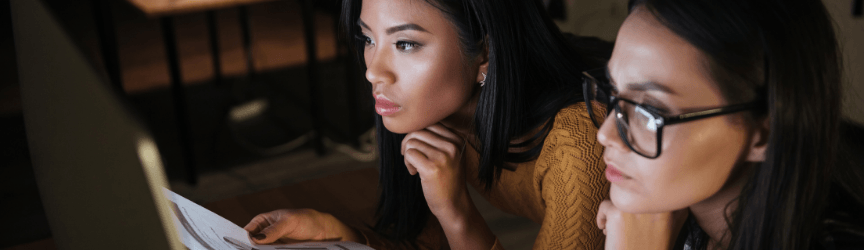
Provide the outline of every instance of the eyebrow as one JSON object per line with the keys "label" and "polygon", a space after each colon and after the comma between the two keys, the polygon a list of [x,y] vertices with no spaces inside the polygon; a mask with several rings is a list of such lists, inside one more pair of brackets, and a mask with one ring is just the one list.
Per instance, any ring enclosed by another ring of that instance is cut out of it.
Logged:
{"label": "eyebrow", "polygon": [[647,82],[635,83],[628,84],[627,88],[633,91],[647,91],[651,90],[663,92],[674,95],[676,95],[676,93],[668,87],[658,83],[650,81]]}
{"label": "eyebrow", "polygon": [[[673,95],[677,95],[677,93],[668,87],[659,83],[651,81],[646,81],[648,82],[632,83],[627,85],[627,89],[633,91],[652,91],[650,90],[664,92]],[[608,70],[608,66],[607,64],[606,76],[609,81],[613,83],[615,82]]]}
{"label": "eyebrow", "polygon": [[[392,27],[386,29],[386,34],[388,35],[392,35],[392,34],[400,31],[411,30],[419,31],[428,33],[432,33],[422,27],[416,24],[410,23],[406,24],[404,24]],[[363,21],[358,19],[358,25],[368,30],[371,30]]]}

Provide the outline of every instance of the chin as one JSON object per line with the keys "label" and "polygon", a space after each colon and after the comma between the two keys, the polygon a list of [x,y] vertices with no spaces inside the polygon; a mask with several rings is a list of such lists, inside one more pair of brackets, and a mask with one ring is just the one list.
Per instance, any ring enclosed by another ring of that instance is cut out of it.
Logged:
{"label": "chin", "polygon": [[631,192],[622,188],[618,188],[613,184],[610,190],[610,199],[617,209],[624,212],[636,214],[643,213],[663,212],[652,208],[652,201],[655,200],[648,197],[643,197],[642,195]]}
{"label": "chin", "polygon": [[633,213],[639,209],[634,209],[632,200],[633,198],[631,194],[624,194],[626,191],[619,189],[621,188],[616,188],[614,184],[610,188],[610,192],[609,197],[612,202],[618,210],[623,211],[629,213]]}
{"label": "chin", "polygon": [[397,134],[405,134],[422,129],[423,128],[414,128],[410,126],[406,126],[406,125],[410,125],[399,121],[400,120],[388,117],[383,117],[382,121],[386,129],[391,132]]}
{"label": "chin", "polygon": [[613,185],[610,189],[610,199],[617,209],[624,212],[635,214],[672,212],[684,208],[689,207],[688,203],[682,203],[678,201],[674,201],[664,200],[663,197],[658,197],[653,195],[633,193],[628,190],[617,188]]}

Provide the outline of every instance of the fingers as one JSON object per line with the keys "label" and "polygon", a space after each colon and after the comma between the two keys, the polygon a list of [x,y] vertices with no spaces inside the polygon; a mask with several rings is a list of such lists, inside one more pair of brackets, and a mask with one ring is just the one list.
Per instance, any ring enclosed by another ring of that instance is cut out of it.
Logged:
{"label": "fingers", "polygon": [[263,213],[254,217],[244,228],[244,229],[252,234],[258,233],[260,230],[266,227],[270,224],[266,218],[267,217],[269,213]]}
{"label": "fingers", "polygon": [[418,172],[418,167],[422,168],[428,165],[429,161],[427,156],[419,150],[415,148],[410,148],[412,149],[407,150],[405,156],[405,163],[408,170],[411,175],[416,175]]}
{"label": "fingers", "polygon": [[270,225],[262,230],[256,234],[252,234],[252,240],[257,244],[269,244],[274,242],[281,238],[284,233],[280,229],[277,225]]}
{"label": "fingers", "polygon": [[447,164],[451,163],[451,160],[458,159],[464,144],[464,140],[459,136],[441,124],[435,124],[422,130],[409,133],[402,141],[400,150],[405,159],[406,168],[411,175],[416,175],[421,169],[434,163],[438,165]]}
{"label": "fingers", "polygon": [[[251,239],[258,244],[270,244],[284,238],[304,240],[308,239],[308,235],[295,235],[296,231],[301,223],[300,221],[304,216],[302,208],[301,210],[277,210],[263,215],[263,218],[269,222],[262,224],[262,229],[256,233],[251,233]],[[306,223],[307,226],[310,223]]]}
{"label": "fingers", "polygon": [[440,125],[433,125],[426,129],[410,133],[402,140],[401,152],[404,156],[409,141],[416,140],[422,141],[439,151],[447,153],[448,155],[453,156],[460,152],[464,143],[462,139],[445,128]]}
{"label": "fingers", "polygon": [[427,130],[447,139],[452,142],[460,146],[463,141],[464,141],[462,137],[453,132],[448,128],[444,126],[440,123],[436,123],[426,128],[426,130]]}
{"label": "fingers", "polygon": [[417,167],[426,165],[430,158],[430,154],[438,154],[438,151],[433,147],[427,143],[417,139],[411,138],[408,140],[403,140],[403,149],[404,160],[406,167],[411,175],[417,174]]}
{"label": "fingers", "polygon": [[[297,241],[337,239],[342,239],[347,236],[352,236],[345,233],[347,226],[331,215],[325,213],[321,213],[311,209],[281,209],[256,216],[243,228],[250,232],[250,240],[257,244],[262,244],[283,243],[286,241]],[[354,237],[350,239],[355,239],[358,237]]]}
{"label": "fingers", "polygon": [[605,235],[606,228],[606,224],[607,218],[605,213],[601,212],[599,212],[596,219],[596,224],[598,227],[598,229],[603,230]]}
{"label": "fingers", "polygon": [[274,242],[280,238],[281,234],[275,231],[279,225],[278,222],[271,222],[278,219],[273,217],[278,217],[279,210],[266,213],[263,213],[256,216],[244,227],[244,230],[248,231],[252,240],[258,244],[266,244]]}
{"label": "fingers", "polygon": [[605,236],[606,232],[606,223],[608,219],[608,215],[614,208],[615,210],[614,206],[611,201],[607,199],[602,202],[599,207],[596,222],[599,229],[603,230]]}
{"label": "fingers", "polygon": [[[408,171],[410,175],[415,175],[417,174],[417,170],[416,169],[407,159],[407,157],[406,156],[405,164]],[[414,151],[416,150],[412,150],[410,151]],[[417,152],[413,152],[411,153],[415,153]]]}

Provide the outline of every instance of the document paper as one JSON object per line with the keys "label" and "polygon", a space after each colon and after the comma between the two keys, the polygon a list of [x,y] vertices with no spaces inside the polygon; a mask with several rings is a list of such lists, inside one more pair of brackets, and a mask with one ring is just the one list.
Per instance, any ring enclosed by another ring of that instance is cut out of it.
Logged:
{"label": "document paper", "polygon": [[261,245],[253,243],[249,238],[247,231],[207,209],[167,189],[162,188],[171,204],[174,215],[173,220],[183,244],[190,249],[197,250],[297,250],[375,250],[370,247],[353,242],[342,241],[324,242],[312,242],[277,245]]}

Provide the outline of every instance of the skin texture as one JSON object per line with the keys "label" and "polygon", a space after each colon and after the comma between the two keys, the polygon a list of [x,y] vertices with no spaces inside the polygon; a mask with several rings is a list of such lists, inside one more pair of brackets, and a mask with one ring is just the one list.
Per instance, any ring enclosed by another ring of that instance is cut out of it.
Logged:
{"label": "skin texture", "polygon": [[[469,113],[473,115],[474,105],[468,105],[476,97],[478,86],[479,64],[472,63],[464,57],[461,51],[456,29],[439,10],[424,1],[416,0],[373,0],[363,2],[359,23],[366,40],[364,55],[367,68],[366,77],[372,85],[374,97],[384,96],[401,108],[396,114],[383,117],[384,125],[389,131],[402,134],[417,131],[456,115]],[[405,24],[417,24],[423,31],[408,29],[392,33],[387,31],[392,27],[397,27]]]}
{"label": "skin texture", "polygon": [[262,214],[255,217],[243,228],[252,234],[252,240],[260,244],[268,244],[272,243],[283,244],[312,240],[322,241],[323,240],[336,240],[359,241],[363,239],[350,228],[329,214],[321,213],[311,209],[282,209]]}
{"label": "skin texture", "polygon": [[[649,159],[632,152],[621,139],[612,114],[603,124],[598,133],[598,141],[605,146],[604,159],[609,166],[619,170],[624,176],[623,180],[611,183],[610,199],[601,205],[597,225],[607,233],[607,249],[634,249],[639,246],[654,246],[668,249],[667,245],[680,228],[689,209],[714,242],[720,242],[724,232],[728,231],[722,216],[732,211],[725,211],[725,206],[734,200],[743,185],[743,180],[735,170],[750,167],[747,162],[761,161],[764,156],[764,133],[744,125],[738,114],[719,116],[664,127],[662,142],[662,154],[656,159]],[[647,10],[640,8],[629,15],[619,31],[612,57],[608,65],[612,83],[619,91],[619,96],[665,110],[668,116],[730,105],[724,99],[707,70],[704,54],[664,26]],[[670,91],[637,88],[639,83],[653,82],[664,87]],[[637,228],[658,228],[652,236]]]}
{"label": "skin texture", "polygon": [[[440,222],[452,249],[490,249],[495,241],[495,237],[474,205],[467,190],[462,152],[466,144],[465,138],[473,138],[473,131],[470,126],[479,92],[479,84],[488,66],[486,54],[469,57],[462,53],[456,27],[438,9],[422,0],[364,0],[358,22],[365,41],[364,56],[367,68],[366,77],[372,85],[372,95],[376,100],[376,111],[382,114],[384,125],[389,131],[406,135],[400,152],[405,156],[405,164],[411,174],[420,176],[424,195],[431,211]],[[264,244],[290,240],[328,240],[337,239],[364,242],[360,235],[332,216],[308,209],[304,210],[279,210],[259,215],[246,226],[255,242]]]}

